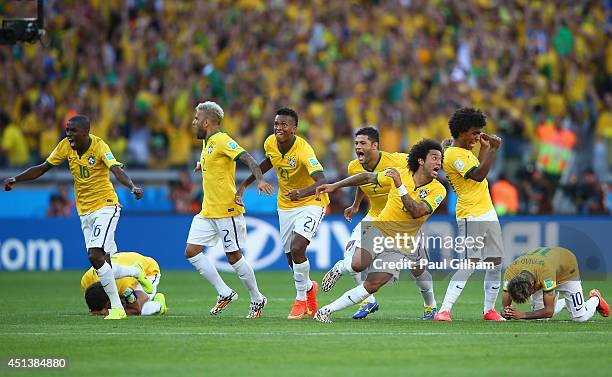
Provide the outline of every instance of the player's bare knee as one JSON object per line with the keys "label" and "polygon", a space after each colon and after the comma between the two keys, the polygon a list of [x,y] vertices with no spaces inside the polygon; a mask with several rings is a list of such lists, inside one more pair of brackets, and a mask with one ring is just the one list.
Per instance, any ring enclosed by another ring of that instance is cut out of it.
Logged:
{"label": "player's bare knee", "polygon": [[202,246],[189,244],[186,247],[184,254],[187,259],[194,257],[199,254],[202,250]]}
{"label": "player's bare knee", "polygon": [[366,280],[363,284],[364,287],[368,293],[373,294],[377,292],[384,284],[385,283],[379,280]]}
{"label": "player's bare knee", "polygon": [[88,257],[91,264],[95,269],[98,269],[102,267],[106,261],[105,256],[106,258],[106,254],[102,249],[98,248],[91,248],[89,249],[88,250]]}
{"label": "player's bare knee", "polygon": [[242,257],[240,250],[236,250],[238,251],[230,252],[226,252],[226,256],[229,263],[232,265],[238,262]]}
{"label": "player's bare knee", "polygon": [[351,268],[356,272],[362,272],[365,268],[362,263],[361,260],[352,260],[351,264]]}
{"label": "player's bare knee", "polygon": [[502,262],[502,258],[500,257],[489,257],[491,258],[487,258],[483,261],[487,262],[491,262],[496,266],[500,265]]}

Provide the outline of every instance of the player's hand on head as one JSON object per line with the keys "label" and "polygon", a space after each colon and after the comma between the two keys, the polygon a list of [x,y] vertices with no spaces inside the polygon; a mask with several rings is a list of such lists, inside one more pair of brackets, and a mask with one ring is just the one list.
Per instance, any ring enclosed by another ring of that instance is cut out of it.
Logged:
{"label": "player's hand on head", "polygon": [[141,199],[143,195],[143,189],[139,187],[133,187],[131,191],[133,195],[134,195],[137,200]]}
{"label": "player's hand on head", "polygon": [[9,177],[11,178],[6,178],[4,181],[4,190],[6,191],[10,191],[12,190],[12,186],[15,184],[16,180],[14,177]]}
{"label": "player's hand on head", "polygon": [[352,220],[352,216],[358,212],[359,211],[359,207],[351,206],[344,210],[344,218],[349,222],[353,221]]}
{"label": "player's hand on head", "polygon": [[502,139],[496,135],[490,135],[489,138],[489,143],[491,147],[496,149],[500,147],[501,145]]}
{"label": "player's hand on head", "polygon": [[443,150],[451,146],[452,146],[454,140],[451,138],[446,138],[448,139],[444,139],[441,143],[441,146]]}
{"label": "player's hand on head", "polygon": [[270,196],[274,191],[274,189],[272,185],[268,183],[264,180],[261,180],[258,184],[258,191],[260,195],[262,192],[262,191],[266,193],[266,195]]}
{"label": "player's hand on head", "polygon": [[487,149],[490,148],[490,136],[484,133],[482,133],[479,138],[479,142],[481,146],[481,150],[483,148]]}
{"label": "player's hand on head", "polygon": [[292,200],[290,201],[296,201],[300,199],[300,191],[298,190],[292,190],[284,194],[287,196]]}

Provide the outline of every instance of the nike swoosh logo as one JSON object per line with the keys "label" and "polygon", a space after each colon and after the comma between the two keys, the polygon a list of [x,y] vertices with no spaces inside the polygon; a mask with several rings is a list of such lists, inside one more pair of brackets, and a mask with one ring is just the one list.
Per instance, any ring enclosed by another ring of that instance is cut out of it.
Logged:
{"label": "nike swoosh logo", "polygon": [[500,288],[499,286],[495,287],[492,287],[490,288],[496,290]]}
{"label": "nike swoosh logo", "polygon": [[456,288],[461,289],[463,289],[461,286],[457,285],[456,284]]}

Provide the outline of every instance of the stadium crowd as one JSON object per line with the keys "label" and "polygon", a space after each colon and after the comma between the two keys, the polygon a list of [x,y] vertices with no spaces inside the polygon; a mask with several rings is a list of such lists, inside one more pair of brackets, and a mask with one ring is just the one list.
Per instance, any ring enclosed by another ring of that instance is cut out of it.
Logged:
{"label": "stadium crowd", "polygon": [[[491,186],[502,213],[552,213],[554,192],[563,192],[573,205],[571,212],[604,214],[607,210],[607,179],[612,160],[612,78],[611,1],[447,0],[349,1],[221,0],[198,1],[94,0],[86,1],[46,0],[47,44],[0,46],[0,62],[5,78],[0,90],[0,167],[21,167],[47,157],[61,136],[67,119],[77,112],[90,115],[94,122],[93,133],[107,141],[119,161],[147,169],[189,168],[202,148],[189,129],[196,103],[212,98],[225,108],[224,129],[257,158],[262,158],[263,139],[272,131],[274,110],[282,106],[294,107],[300,116],[299,130],[309,141],[326,167],[342,176],[353,156],[353,131],[365,125],[377,125],[381,132],[381,147],[388,151],[405,151],[424,136],[440,140],[449,137],[447,119],[458,106],[480,107],[488,116],[487,132],[500,134],[504,141],[500,158],[493,171]],[[175,198],[194,196],[179,191],[191,186],[184,181],[172,191]],[[1,15],[8,12],[12,2],[0,1]],[[184,203],[181,208],[187,212],[192,204]]]}

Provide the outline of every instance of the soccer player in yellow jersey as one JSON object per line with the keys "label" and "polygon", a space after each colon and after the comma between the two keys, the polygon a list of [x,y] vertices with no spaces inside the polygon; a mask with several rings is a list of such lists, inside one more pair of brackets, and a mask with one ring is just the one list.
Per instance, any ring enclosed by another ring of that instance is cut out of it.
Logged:
{"label": "soccer player in yellow jersey", "polygon": [[[279,191],[277,200],[281,240],[289,265],[293,271],[295,286],[297,292],[294,304],[287,319],[302,319],[306,314],[312,318],[318,308],[316,297],[318,284],[309,277],[310,265],[306,255],[306,250],[324,216],[329,200],[327,194],[315,197],[315,188],[326,182],[323,168],[308,142],[297,135],[298,117],[294,110],[287,108],[281,108],[276,113],[274,124],[274,135],[270,135],[265,141],[264,146],[266,157],[260,164],[263,174],[274,167],[278,177]],[[252,175],[241,184],[236,197],[237,202],[241,202],[244,191],[254,178]]]}
{"label": "soccer player in yellow jersey", "polygon": [[[162,277],[158,263],[153,258],[142,255],[136,252],[116,252],[111,258],[113,264],[132,265],[136,264],[142,266],[147,280],[152,285],[153,289],[150,293],[146,293],[140,283],[134,277],[116,277],[116,284],[122,298],[122,302],[128,315],[140,315],[147,316],[155,314],[165,315],[167,311],[165,296],[156,290]],[[99,277],[92,267],[81,277],[81,288],[84,292],[84,297],[89,309],[90,315],[107,315],[110,304],[109,299],[100,283]]]}
{"label": "soccer player in yellow jersey", "polygon": [[67,122],[66,136],[56,147],[44,163],[31,167],[17,176],[5,179],[5,190],[10,191],[16,182],[35,180],[52,168],[67,160],[69,168],[74,178],[74,187],[77,211],[80,217],[83,233],[91,265],[95,268],[103,287],[111,302],[111,309],[105,319],[122,319],[126,317],[116,287],[114,276],[138,276],[142,285],[148,292],[152,289],[140,270],[133,266],[125,266],[118,264],[110,265],[110,257],[117,249],[114,239],[115,231],[121,209],[116,193],[109,177],[109,172],[113,173],[116,179],[123,185],[129,188],[137,200],[143,196],[143,190],[135,186],[123,169],[121,163],[116,160],[107,144],[101,139],[89,133],[90,121],[85,115],[76,115]]}
{"label": "soccer player in yellow jersey", "polygon": [[259,192],[265,191],[269,196],[273,191],[272,186],[265,182],[257,162],[228,135],[221,130],[221,123],[224,117],[223,109],[215,102],[208,101],[197,105],[192,125],[196,130],[197,138],[203,140],[203,147],[200,160],[195,168],[202,171],[203,199],[201,212],[194,217],[188,235],[185,256],[198,272],[214,286],[218,293],[217,302],[210,311],[211,315],[215,315],[225,309],[227,305],[236,300],[238,296],[221,278],[213,263],[202,251],[204,246],[213,247],[221,240],[228,261],[250,294],[251,300],[249,312],[247,318],[259,318],[268,300],[259,291],[253,269],[240,252],[246,242],[246,225],[244,217],[244,207],[235,202],[235,172],[237,159],[246,164],[257,178]]}
{"label": "soccer player in yellow jersey", "polygon": [[[386,203],[391,185],[381,186],[377,181],[357,187],[353,204],[344,210],[344,215],[347,221],[351,221],[353,215],[358,212],[362,199],[367,196],[370,202],[370,208],[367,214],[353,230],[345,248],[344,258],[336,263],[324,277],[321,284],[322,290],[326,292],[332,289],[341,276],[345,274],[351,274],[358,286],[363,282],[361,273],[369,266],[363,266],[361,258],[354,258],[355,250],[355,244],[361,237],[361,224],[369,222],[380,214]],[[363,127],[356,132],[354,142],[357,159],[351,161],[348,166],[348,175],[352,176],[360,173],[373,172],[383,172],[391,167],[400,168],[407,167],[408,155],[404,153],[389,153],[379,149],[379,133],[377,129],[372,127]],[[379,306],[372,294],[361,304],[359,310],[353,315],[353,319],[361,319],[378,310]],[[435,314],[435,300],[433,300],[433,291],[420,286],[422,292],[427,295],[426,314],[423,318],[432,319]],[[417,277],[417,284],[432,287],[431,276],[428,272]]]}
{"label": "soccer player in yellow jersey", "polygon": [[[548,319],[565,308],[569,310],[572,321],[581,322],[589,320],[596,311],[606,318],[610,315],[610,309],[598,290],[594,289],[589,292],[589,299],[584,301],[578,265],[575,255],[570,250],[560,247],[537,247],[520,256],[509,265],[504,274],[503,314],[506,319]],[[510,304],[514,301],[522,304],[530,297],[532,312],[523,312]],[[563,297],[564,301],[558,301],[560,292]]]}
{"label": "soccer player in yellow jersey", "polygon": [[431,275],[422,269],[419,261],[427,256],[421,254],[422,244],[419,234],[421,226],[446,197],[446,189],[436,178],[442,164],[442,148],[438,142],[431,140],[423,140],[411,147],[406,168],[397,169],[390,168],[383,172],[367,172],[358,174],[332,184],[326,184],[317,188],[317,194],[329,193],[346,186],[359,186],[369,183],[377,183],[383,186],[390,185],[390,189],[385,207],[371,222],[362,226],[361,236],[356,240],[354,261],[368,269],[365,281],[356,287],[344,293],[339,299],[319,309],[315,316],[316,321],[330,323],[330,314],[358,303],[377,291],[388,282],[398,280],[401,269],[410,268],[417,280],[426,272],[429,276],[426,290],[430,295],[427,299],[433,300],[433,289]]}
{"label": "soccer player in yellow jersey", "polygon": [[[481,131],[486,125],[486,116],[478,110],[470,108],[462,108],[455,111],[449,121],[449,127],[453,139],[452,145],[445,150],[444,169],[451,185],[457,194],[456,220],[458,225],[458,236],[477,241],[473,244],[484,247],[467,248],[466,255],[472,262],[477,263],[482,260],[493,263],[494,268],[485,271],[484,284],[484,305],[483,320],[503,321],[505,319],[494,309],[500,286],[503,245],[500,224],[490,196],[486,177],[493,164],[502,140],[498,137],[485,134]],[[475,269],[458,269],[451,278],[440,312],[435,317],[435,321],[451,321],[451,309]],[[471,151],[479,141],[480,150],[478,159]]]}

